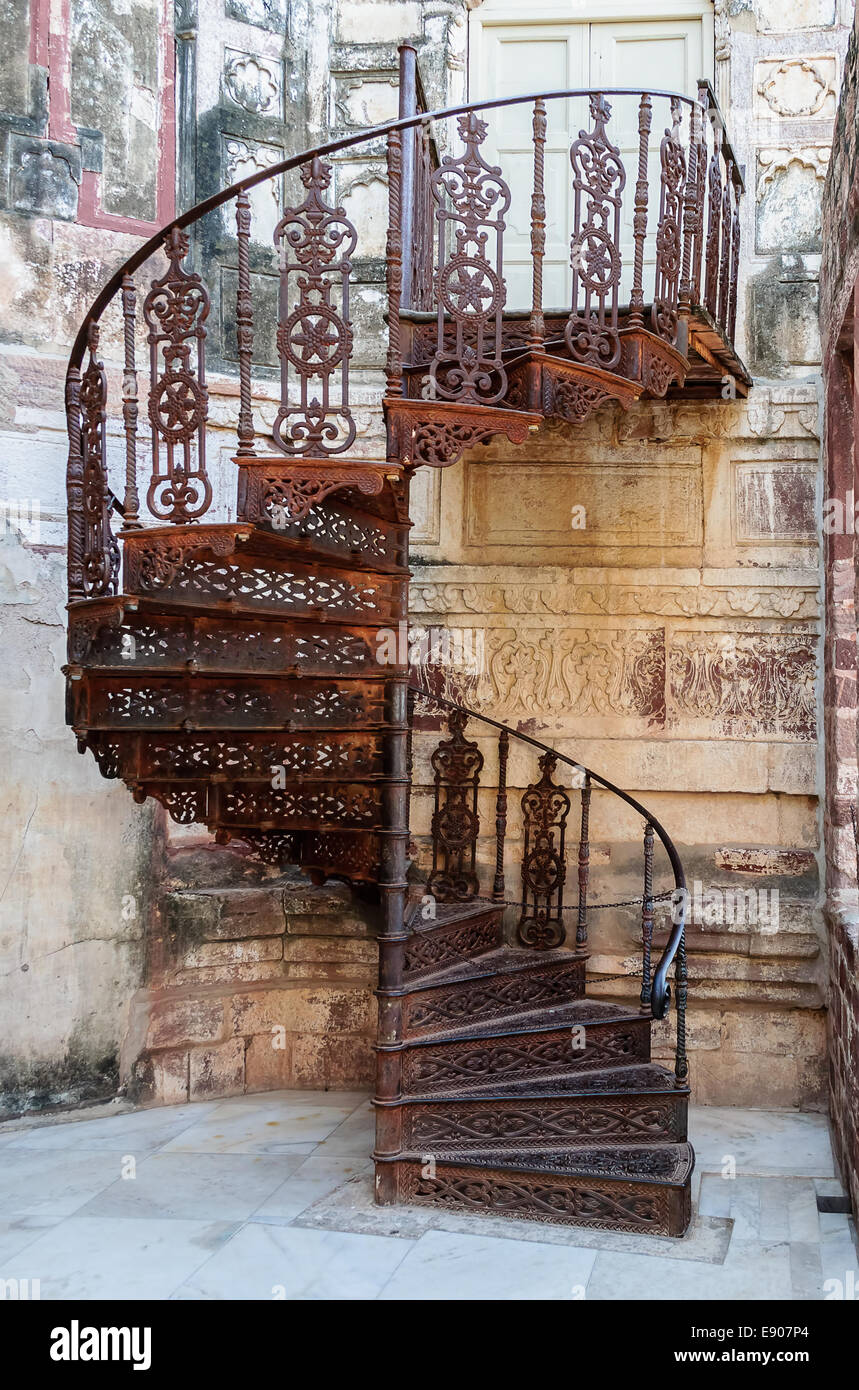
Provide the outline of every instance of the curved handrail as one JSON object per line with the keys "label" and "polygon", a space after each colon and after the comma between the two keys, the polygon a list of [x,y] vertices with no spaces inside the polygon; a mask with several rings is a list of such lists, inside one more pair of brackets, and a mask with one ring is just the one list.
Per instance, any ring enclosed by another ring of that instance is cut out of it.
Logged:
{"label": "curved handrail", "polygon": [[675,886],[672,898],[672,913],[673,927],[653,977],[651,997],[651,1009],[654,1018],[663,1019],[669,1010],[671,992],[667,980],[668,972],[683,941],[685,928],[686,886],[685,874],[677,850],[667,832],[658,820],[636,799],[581,763],[561,753],[557,749],[465,705],[429,691],[413,680],[409,680],[409,687],[415,694],[462,713],[551,755],[560,762],[584,774],[592,781],[619,797],[641,815],[653,828],[668,856],[674,876]]}
{"label": "curved handrail", "polygon": [[131,274],[162,247],[165,237],[174,229],[182,230],[234,198],[260,184],[306,164],[314,158],[336,153],[397,132],[476,111],[484,111],[534,102],[538,99],[551,101],[590,96],[597,91],[606,96],[648,96],[680,101],[691,108],[705,109],[699,99],[659,89],[591,87],[531,93],[479,102],[472,102],[401,118],[370,127],[359,133],[328,142],[303,151],[243,179],[202,201],[164,225],[135,251],[115,272],[92,302],[85,316],[70,353],[67,371],[80,367],[86,350],[90,322],[99,320],[102,312],[122,286],[123,276]]}

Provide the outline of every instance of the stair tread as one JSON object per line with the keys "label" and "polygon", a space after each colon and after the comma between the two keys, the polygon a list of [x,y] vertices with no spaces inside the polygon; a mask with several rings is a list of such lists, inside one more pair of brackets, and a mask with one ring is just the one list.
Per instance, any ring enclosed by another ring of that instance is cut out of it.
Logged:
{"label": "stair tread", "polygon": [[519,1035],[525,1033],[559,1030],[578,1024],[583,1025],[606,1022],[626,1022],[651,1023],[650,1016],[622,1006],[591,998],[584,998],[555,1006],[516,1011],[485,1021],[468,1023],[405,1040],[409,1048],[456,1041]]}
{"label": "stair tread", "polygon": [[542,952],[507,946],[503,946],[477,957],[469,958],[428,973],[406,983],[405,992],[411,994],[447,985],[485,978],[501,974],[525,972],[549,965],[571,963],[588,958],[588,952],[577,952],[562,948]]}
{"label": "stair tread", "polygon": [[429,1092],[413,1091],[400,1097],[395,1104],[436,1103],[454,1100],[495,1100],[508,1099],[526,1102],[530,1099],[545,1099],[569,1096],[608,1096],[614,1094],[670,1094],[676,1096],[688,1096],[689,1088],[677,1086],[672,1072],[656,1063],[641,1063],[576,1072],[557,1072],[536,1077],[520,1078],[500,1084],[482,1081],[473,1084],[465,1083]]}
{"label": "stair tread", "polygon": [[503,906],[490,901],[478,899],[460,903],[437,903],[435,910],[436,914],[432,919],[424,921],[420,918],[421,904],[415,904],[412,913],[406,916],[405,927],[411,934],[425,934],[441,927],[449,925],[491,912],[502,913]]}
{"label": "stair tread", "polygon": [[[590,1145],[577,1149],[567,1145],[534,1143],[526,1147],[498,1146],[488,1149],[435,1149],[432,1156],[436,1164],[448,1164],[478,1169],[552,1173],[569,1176],[595,1176],[617,1181],[655,1183],[675,1186],[687,1183],[694,1166],[694,1151],[690,1143],[683,1141],[648,1144]],[[426,1163],[426,1154],[405,1152],[397,1157],[406,1161]]]}

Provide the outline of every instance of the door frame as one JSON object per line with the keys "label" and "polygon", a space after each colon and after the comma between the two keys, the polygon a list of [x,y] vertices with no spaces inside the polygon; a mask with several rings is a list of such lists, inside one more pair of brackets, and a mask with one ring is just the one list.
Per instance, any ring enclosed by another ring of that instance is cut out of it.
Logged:
{"label": "door frame", "polygon": [[478,71],[482,53],[484,31],[489,28],[514,25],[523,29],[570,24],[594,24],[625,21],[638,22],[683,19],[701,19],[705,71],[698,75],[713,80],[715,69],[715,45],[714,0],[540,0],[523,10],[522,0],[500,0],[488,13],[484,5],[468,10],[468,57],[466,75],[467,100],[472,98],[472,75]]}

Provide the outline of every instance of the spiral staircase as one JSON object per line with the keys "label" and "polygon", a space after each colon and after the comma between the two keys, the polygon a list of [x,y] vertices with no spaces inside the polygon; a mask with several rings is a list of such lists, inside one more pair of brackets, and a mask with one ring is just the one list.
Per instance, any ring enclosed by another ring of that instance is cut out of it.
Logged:
{"label": "spiral staircase", "polygon": [[[543,161],[548,104],[563,94],[531,97],[534,157],[531,203],[532,306],[516,313],[506,306],[502,240],[512,196],[499,168],[484,157],[490,109],[437,113],[458,152],[438,159],[405,50],[400,120],[290,159],[193,209],[141,247],[103,290],[79,333],[68,371],[69,646],[66,713],[81,752],[91,751],[104,777],[122,779],[139,802],[154,797],[178,823],[203,823],[220,843],[239,839],[263,860],[371,886],[381,900],[375,1195],[380,1203],[403,1202],[677,1236],[688,1226],[693,1155],[686,1138],[685,961],[682,902],[665,922],[664,951],[654,963],[654,919],[684,885],[681,863],[664,828],[629,795],[535,739],[441,695],[425,671],[416,691],[400,636],[408,619],[409,481],[419,467],[450,467],[467,449],[500,435],[519,445],[548,418],[576,425],[609,401],[627,409],[642,396],[719,394],[726,372],[741,392],[749,381],[733,349],[742,177],[724,134],[705,119],[713,101],[637,92],[640,143],[637,179],[630,187],[610,129],[611,93],[589,93],[591,125],[573,145],[572,308],[546,311],[541,300],[546,213]],[[358,233],[331,197],[332,158],[347,147],[386,140],[390,208],[387,245],[388,351],[384,397],[385,458],[372,458],[357,436],[347,381],[353,345],[348,293]],[[589,811],[594,790],[640,812],[644,828],[641,890],[631,901],[641,920],[641,989],[637,1007],[587,996],[588,928],[600,902],[589,902]],[[193,226],[229,202],[235,204],[239,399],[234,520],[213,520],[205,352],[210,299],[200,274],[189,267]],[[280,407],[265,441],[254,414],[251,186],[295,168],[302,175],[304,201],[285,210],[278,226]],[[443,733],[433,756],[432,868],[421,882],[409,831],[412,740]],[[100,355],[100,325],[114,300],[122,316],[121,406],[125,488],[113,485],[108,447],[109,369]],[[478,860],[478,793],[485,755],[468,736],[470,722],[497,736],[495,877]],[[508,844],[506,772],[510,741],[519,739],[539,754],[539,774],[522,795],[524,845]],[[674,972],[678,1048],[673,1072],[650,1060],[652,1022],[668,1012]],[[665,106],[655,231],[649,168],[653,105]],[[567,829],[578,794],[577,899],[565,901]],[[141,303],[149,373],[137,368],[139,271],[150,257],[161,257]],[[620,305],[622,218],[628,203],[634,238],[628,302]],[[143,506],[138,492],[141,401],[148,424],[150,473]],[[668,854],[668,888],[654,892],[654,845]]]}

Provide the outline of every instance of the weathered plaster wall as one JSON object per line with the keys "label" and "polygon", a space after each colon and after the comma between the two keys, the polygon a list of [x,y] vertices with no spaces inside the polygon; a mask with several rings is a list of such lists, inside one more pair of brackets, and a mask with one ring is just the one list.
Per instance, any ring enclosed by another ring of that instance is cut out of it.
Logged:
{"label": "weathered plaster wall", "polygon": [[2,869],[0,873],[0,1109],[17,1110],[114,1094],[132,993],[142,979],[144,928],[152,903],[151,867],[155,824],[151,807],[137,807],[123,789],[103,782],[95,767],[78,756],[63,717],[65,498],[64,358],[89,303],[110,273],[172,209],[172,44],[167,41],[165,7],[151,0],[114,5],[108,0],[6,0],[0,66],[0,527],[0,624],[4,642],[2,740]]}

